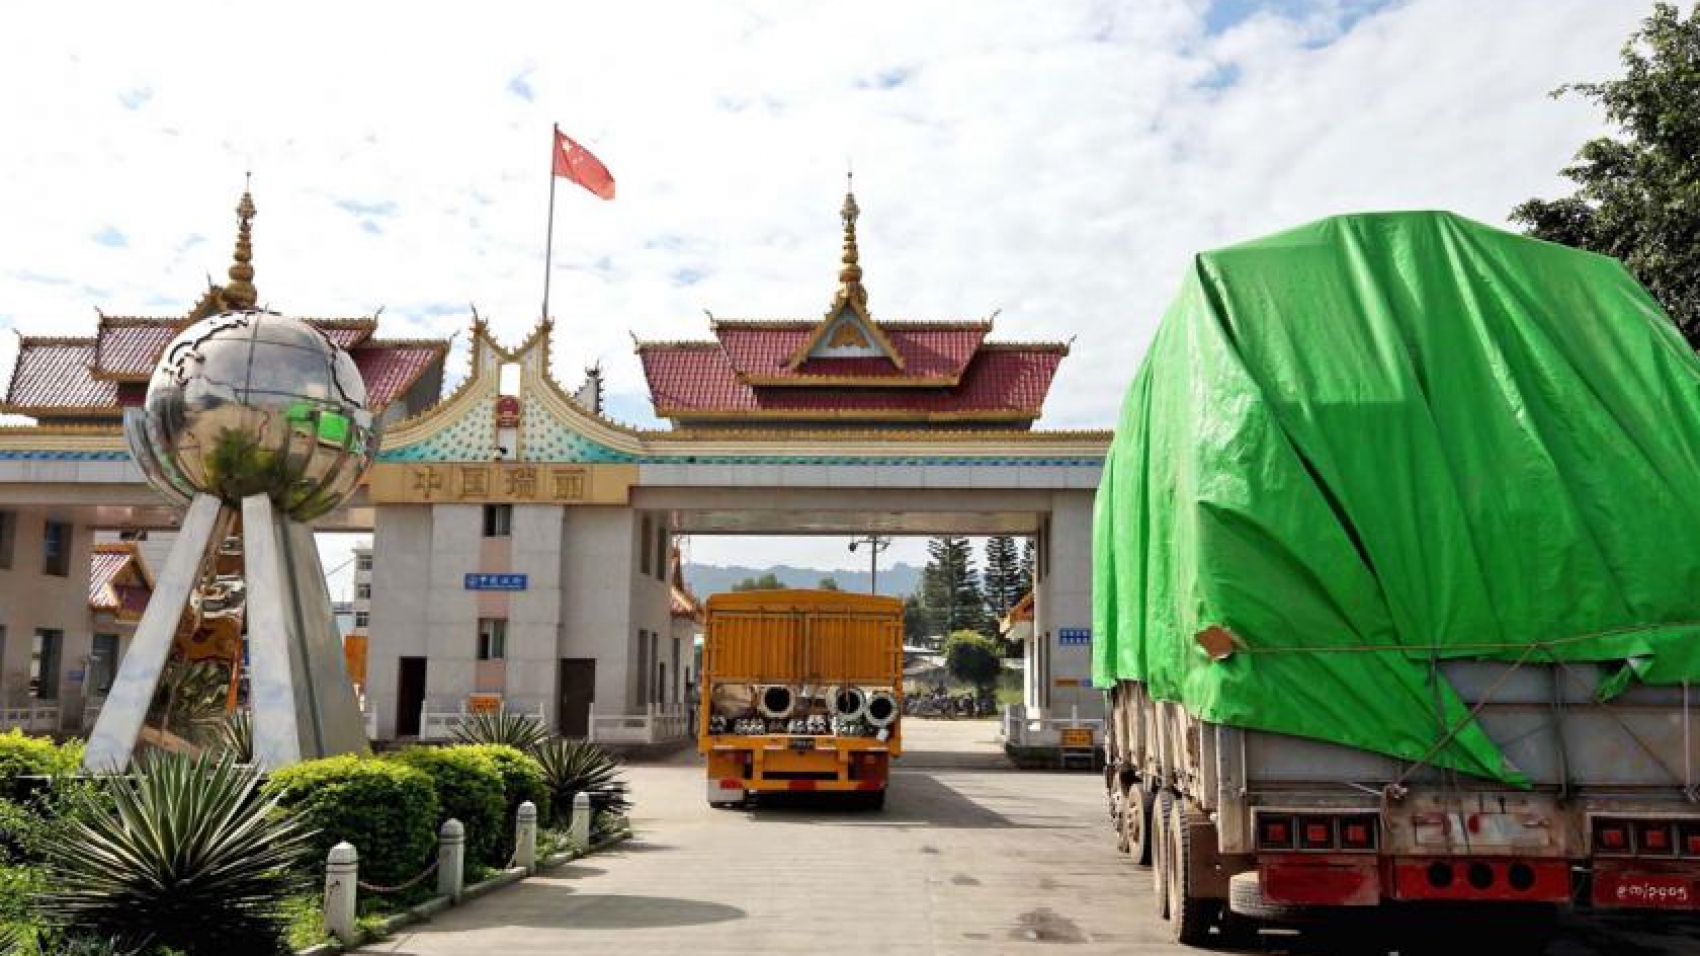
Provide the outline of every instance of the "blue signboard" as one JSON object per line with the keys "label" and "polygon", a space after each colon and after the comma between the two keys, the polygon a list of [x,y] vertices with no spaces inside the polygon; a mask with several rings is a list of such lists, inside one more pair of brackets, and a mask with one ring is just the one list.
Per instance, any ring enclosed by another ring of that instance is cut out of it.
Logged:
{"label": "blue signboard", "polygon": [[1088,646],[1091,642],[1091,630],[1087,628],[1060,628],[1058,632],[1058,643],[1062,646]]}
{"label": "blue signboard", "polygon": [[527,590],[528,575],[520,573],[466,573],[464,587],[468,590],[488,590],[511,591]]}

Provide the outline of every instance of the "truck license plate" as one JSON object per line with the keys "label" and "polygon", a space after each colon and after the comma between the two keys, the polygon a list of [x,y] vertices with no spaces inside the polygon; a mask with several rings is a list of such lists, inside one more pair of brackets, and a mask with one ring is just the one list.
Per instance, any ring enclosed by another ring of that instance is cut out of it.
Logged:
{"label": "truck license plate", "polygon": [[815,747],[815,742],[813,738],[809,737],[790,737],[789,744],[790,749],[798,751],[812,751]]}
{"label": "truck license plate", "polygon": [[1631,907],[1659,907],[1686,908],[1692,905],[1695,898],[1691,881],[1688,877],[1677,875],[1657,875],[1623,874],[1616,877],[1615,884],[1610,890],[1610,899],[1614,904]]}

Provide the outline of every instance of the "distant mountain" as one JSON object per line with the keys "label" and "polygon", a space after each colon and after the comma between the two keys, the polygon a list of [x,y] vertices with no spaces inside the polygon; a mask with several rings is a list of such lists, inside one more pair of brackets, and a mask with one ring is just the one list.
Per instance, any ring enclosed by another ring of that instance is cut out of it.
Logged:
{"label": "distant mountain", "polygon": [[[867,593],[869,589],[869,570],[806,568],[782,565],[757,568],[741,566],[724,567],[686,562],[684,570],[685,579],[692,592],[700,597],[731,590],[733,585],[745,579],[756,578],[771,573],[788,587],[815,588],[823,577],[835,579],[841,590]],[[878,578],[878,593],[905,598],[918,588],[923,569],[906,563],[899,563],[891,567],[880,567]]]}

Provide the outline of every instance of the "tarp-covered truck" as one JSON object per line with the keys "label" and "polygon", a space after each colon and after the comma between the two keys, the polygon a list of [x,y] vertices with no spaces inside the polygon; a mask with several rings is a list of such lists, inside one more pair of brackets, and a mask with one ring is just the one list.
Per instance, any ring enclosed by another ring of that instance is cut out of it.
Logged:
{"label": "tarp-covered truck", "polygon": [[715,594],[708,599],[701,676],[700,750],[707,757],[707,788],[710,805],[742,805],[751,794],[779,791],[840,792],[871,808],[883,807],[891,760],[901,753],[902,604],[897,598],[830,591],[770,590]]}
{"label": "tarp-covered truck", "polygon": [[[1700,903],[1700,728],[1693,719],[1700,673],[1700,362],[1656,303],[1615,260],[1499,231],[1447,213],[1343,215],[1197,257],[1127,396],[1096,501],[1094,683],[1110,693],[1107,786],[1122,845],[1155,868],[1156,906],[1180,941],[1201,943],[1252,918],[1344,918],[1348,908],[1522,902],[1538,915],[1566,905],[1694,910]],[[1539,939],[1531,922],[1512,920],[1518,939]]]}

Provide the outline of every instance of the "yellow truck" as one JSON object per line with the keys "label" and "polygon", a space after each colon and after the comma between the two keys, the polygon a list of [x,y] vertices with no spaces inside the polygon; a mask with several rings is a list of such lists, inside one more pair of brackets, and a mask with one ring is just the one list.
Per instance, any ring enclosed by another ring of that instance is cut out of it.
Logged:
{"label": "yellow truck", "polygon": [[903,609],[899,599],[833,591],[771,590],[716,594],[708,598],[701,680],[699,750],[707,757],[707,796],[711,806],[736,806],[763,792],[834,792],[852,795],[862,806],[882,808],[892,759],[900,755]]}

